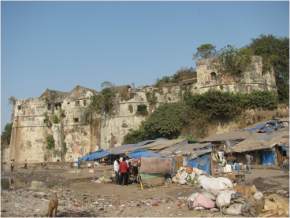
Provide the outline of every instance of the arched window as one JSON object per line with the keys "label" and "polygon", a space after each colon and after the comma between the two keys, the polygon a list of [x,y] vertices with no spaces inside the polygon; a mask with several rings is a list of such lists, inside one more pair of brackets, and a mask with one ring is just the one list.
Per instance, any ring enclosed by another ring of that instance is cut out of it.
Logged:
{"label": "arched window", "polygon": [[211,72],[210,76],[211,74],[211,80],[212,80],[216,81],[217,79],[217,74],[215,72]]}

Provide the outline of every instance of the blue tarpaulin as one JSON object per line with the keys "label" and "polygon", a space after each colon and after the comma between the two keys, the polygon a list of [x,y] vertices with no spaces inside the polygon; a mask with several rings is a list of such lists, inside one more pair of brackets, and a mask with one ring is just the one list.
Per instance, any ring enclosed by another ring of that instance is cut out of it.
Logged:
{"label": "blue tarpaulin", "polygon": [[135,150],[137,151],[130,152],[128,155],[129,158],[140,159],[138,158],[145,157],[160,157],[160,154],[153,152],[149,150]]}
{"label": "blue tarpaulin", "polygon": [[262,151],[261,155],[261,159],[262,165],[275,165],[275,152],[271,150],[264,150],[266,151]]}
{"label": "blue tarpaulin", "polygon": [[103,158],[111,154],[109,152],[102,149],[97,151],[96,151],[88,154],[84,156],[81,159],[80,157],[80,161],[91,161]]}
{"label": "blue tarpaulin", "polygon": [[210,166],[211,155],[209,154],[205,154],[207,155],[200,156],[194,159],[188,160],[187,162],[187,166],[188,166],[200,169],[204,171],[208,174],[210,175],[211,173],[211,164]]}

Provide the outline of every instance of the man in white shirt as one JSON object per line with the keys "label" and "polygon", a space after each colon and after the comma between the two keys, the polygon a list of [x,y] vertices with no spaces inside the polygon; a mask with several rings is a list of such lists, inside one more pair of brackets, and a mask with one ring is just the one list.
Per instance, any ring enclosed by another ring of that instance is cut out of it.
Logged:
{"label": "man in white shirt", "polygon": [[115,179],[116,184],[119,184],[119,163],[117,159],[115,159],[114,164]]}

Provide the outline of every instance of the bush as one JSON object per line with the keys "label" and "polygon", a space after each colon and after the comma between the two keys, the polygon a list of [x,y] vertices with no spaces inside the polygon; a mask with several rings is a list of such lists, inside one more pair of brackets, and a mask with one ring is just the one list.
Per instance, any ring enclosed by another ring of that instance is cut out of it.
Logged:
{"label": "bush", "polygon": [[249,94],[241,94],[241,96],[242,96],[240,101],[243,105],[241,106],[246,109],[254,109],[259,108],[271,110],[277,108],[278,102],[278,98],[277,94],[273,92],[261,91],[255,91]]}
{"label": "bush", "polygon": [[124,137],[124,143],[135,143],[147,139],[155,139],[161,137],[169,138],[169,139],[178,137],[182,131],[192,125],[193,129],[192,132],[201,137],[205,136],[207,133],[207,128],[210,123],[217,121],[229,121],[239,116],[243,110],[255,108],[259,108],[271,110],[277,108],[278,98],[276,93],[264,91],[258,91],[248,94],[235,94],[226,92],[214,91],[210,91],[203,94],[192,95],[188,92],[185,93],[183,103],[177,103],[165,104],[156,109],[141,126],[138,130],[132,130]]}
{"label": "bush", "polygon": [[161,137],[170,138],[174,138],[178,137],[182,129],[186,124],[188,121],[187,107],[184,105],[180,103],[173,103],[171,104],[165,104],[160,106],[157,110],[153,112],[151,116],[144,122],[143,126],[145,133],[145,137],[146,135],[149,139],[153,139]]}
{"label": "bush", "polygon": [[184,100],[185,102],[195,114],[206,114],[210,121],[211,120],[227,120],[232,118],[241,112],[239,107],[237,107],[238,103],[238,98],[236,98],[233,94],[229,93],[225,93],[217,91],[210,91],[200,95],[186,95]]}
{"label": "bush", "polygon": [[144,129],[142,127],[137,130],[134,130],[130,129],[129,133],[124,137],[123,144],[132,144],[142,141],[146,138],[145,135]]}

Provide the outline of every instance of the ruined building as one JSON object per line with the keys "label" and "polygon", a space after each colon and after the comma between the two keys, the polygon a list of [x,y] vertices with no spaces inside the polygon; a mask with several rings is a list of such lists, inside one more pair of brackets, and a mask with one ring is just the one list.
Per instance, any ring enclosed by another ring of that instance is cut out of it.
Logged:
{"label": "ruined building", "polygon": [[99,113],[89,114],[88,111],[92,96],[100,95],[95,90],[79,86],[77,86],[69,92],[62,92],[47,89],[40,97],[32,98],[21,100],[16,100],[13,109],[13,124],[11,140],[9,150],[5,151],[5,155],[6,160],[13,159],[17,162],[22,162],[26,161],[31,162],[56,161],[60,160],[71,161],[92,151],[102,148],[108,148],[121,145],[124,136],[128,133],[130,129],[137,129],[146,116],[151,113],[161,104],[179,101],[184,91],[189,90],[193,93],[203,93],[211,89],[225,91],[247,93],[256,90],[261,90],[276,91],[276,84],[273,70],[266,72],[262,72],[262,58],[254,56],[250,65],[245,73],[244,71],[239,79],[220,73],[214,66],[211,59],[206,59],[198,61],[196,65],[196,76],[192,78],[181,81],[178,83],[164,85],[160,87],[152,86],[148,86],[136,89],[129,86],[116,87],[117,92],[114,104],[114,110],[112,114]]}

